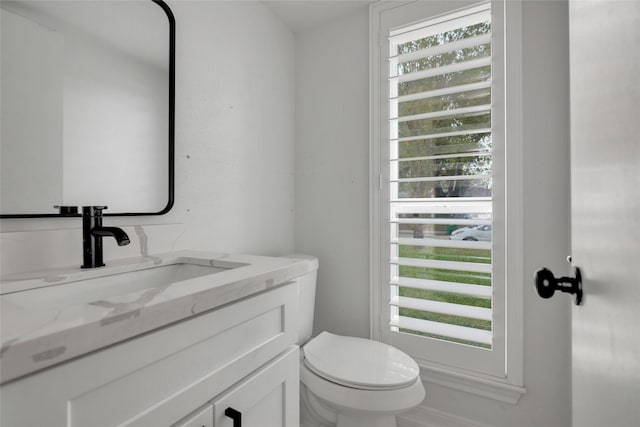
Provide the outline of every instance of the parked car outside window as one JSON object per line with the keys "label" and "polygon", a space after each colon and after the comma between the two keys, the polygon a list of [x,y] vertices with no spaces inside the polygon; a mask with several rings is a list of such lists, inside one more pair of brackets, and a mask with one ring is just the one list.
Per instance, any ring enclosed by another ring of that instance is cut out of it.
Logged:
{"label": "parked car outside window", "polygon": [[472,226],[460,228],[452,232],[450,236],[450,240],[482,241],[492,241],[492,225],[478,225],[476,226]]}

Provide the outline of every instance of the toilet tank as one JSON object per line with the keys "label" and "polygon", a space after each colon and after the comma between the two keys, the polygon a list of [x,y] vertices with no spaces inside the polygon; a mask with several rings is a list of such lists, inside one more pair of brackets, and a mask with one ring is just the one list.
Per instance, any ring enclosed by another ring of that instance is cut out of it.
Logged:
{"label": "toilet tank", "polygon": [[313,327],[316,287],[317,272],[319,265],[318,259],[313,256],[297,254],[285,256],[288,258],[309,261],[309,272],[295,279],[297,285],[298,297],[298,345],[302,346],[305,343],[311,338]]}

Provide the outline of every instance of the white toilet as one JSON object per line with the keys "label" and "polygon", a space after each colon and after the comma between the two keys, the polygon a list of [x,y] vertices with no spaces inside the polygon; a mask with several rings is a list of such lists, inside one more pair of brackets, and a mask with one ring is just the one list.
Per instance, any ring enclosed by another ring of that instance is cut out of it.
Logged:
{"label": "white toilet", "polygon": [[318,258],[302,255],[292,255],[287,257],[308,260],[312,267],[311,272],[297,279],[299,307],[299,344],[302,350],[300,363],[301,427],[335,426],[340,427],[396,427],[396,415],[420,404],[424,399],[425,391],[419,376],[419,367],[411,357],[394,347],[368,339],[340,336],[324,332],[311,339],[313,323]]}

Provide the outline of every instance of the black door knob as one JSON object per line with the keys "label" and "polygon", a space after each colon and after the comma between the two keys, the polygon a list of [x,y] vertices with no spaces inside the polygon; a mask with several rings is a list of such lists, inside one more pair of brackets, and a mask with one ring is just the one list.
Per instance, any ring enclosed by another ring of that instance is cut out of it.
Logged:
{"label": "black door knob", "polygon": [[536,272],[534,278],[536,288],[539,296],[546,299],[552,297],[557,290],[576,295],[576,305],[581,305],[583,297],[582,282],[582,276],[581,271],[578,267],[574,267],[574,277],[564,277],[556,278],[550,270],[544,267]]}

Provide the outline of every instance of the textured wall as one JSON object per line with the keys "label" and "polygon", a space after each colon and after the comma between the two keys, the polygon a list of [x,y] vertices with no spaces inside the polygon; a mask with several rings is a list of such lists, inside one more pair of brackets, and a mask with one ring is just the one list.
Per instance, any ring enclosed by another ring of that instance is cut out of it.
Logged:
{"label": "textured wall", "polygon": [[[135,256],[145,246],[150,253],[183,248],[228,252],[276,255],[292,252],[294,247],[294,42],[292,32],[260,2],[217,2],[175,1],[169,3],[175,15],[177,27],[176,84],[176,204],[169,214],[159,217],[107,218],[105,224],[124,226],[134,241],[131,246],[119,248],[109,239],[105,239],[105,259]],[[2,219],[0,240],[2,273],[40,269],[81,263],[81,232],[79,219]]]}
{"label": "textured wall", "polygon": [[[522,6],[523,104],[524,170],[524,275],[521,282],[512,285],[524,287],[524,380],[527,392],[515,406],[426,382],[427,397],[422,407],[408,414],[402,421],[417,426],[532,426],[565,427],[571,425],[571,320],[569,299],[561,295],[551,300],[542,300],[536,295],[532,282],[533,272],[544,265],[560,275],[568,271],[569,265],[564,261],[569,252],[569,95],[568,8],[566,2],[525,1]],[[320,261],[315,332],[326,330],[336,333],[364,336],[369,335],[368,226],[369,215],[368,194],[368,58],[367,9],[297,36],[296,43],[297,92],[296,141],[296,250],[319,255]]]}
{"label": "textured wall", "polygon": [[315,333],[326,330],[339,334],[368,337],[369,333],[369,192],[368,37],[368,11],[364,7],[359,11],[298,36],[296,42],[296,251],[318,256],[320,264],[316,297]]}

